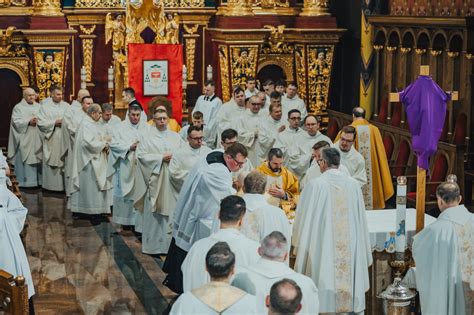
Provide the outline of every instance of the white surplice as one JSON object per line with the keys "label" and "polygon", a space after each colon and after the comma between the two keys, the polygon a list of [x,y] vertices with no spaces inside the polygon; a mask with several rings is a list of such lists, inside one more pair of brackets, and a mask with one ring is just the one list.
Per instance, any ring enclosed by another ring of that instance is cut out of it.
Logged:
{"label": "white surplice", "polygon": [[[113,114],[109,121],[105,121],[101,118],[98,123],[104,130],[106,136],[113,136],[113,135],[115,131],[115,127],[117,127],[122,121],[118,116],[114,115]],[[127,118],[128,120],[128,116],[126,116]]]}
{"label": "white surplice", "polygon": [[301,115],[302,118],[306,117],[308,113],[307,112],[306,106],[303,100],[297,95],[294,97],[290,99],[287,95],[282,95],[281,99],[282,109],[282,117],[287,120],[289,111],[296,109],[300,111]]}
{"label": "white surplice", "polygon": [[200,287],[210,281],[210,276],[206,270],[205,261],[206,254],[212,246],[218,242],[227,242],[230,248],[235,255],[236,263],[235,261],[236,270],[243,266],[246,266],[257,261],[260,257],[258,254],[259,243],[248,238],[236,229],[230,228],[220,230],[206,238],[201,239],[194,244],[189,251],[181,267],[183,274],[183,291],[187,292]]}
{"label": "white surplice", "polygon": [[71,199],[70,206],[72,212],[91,214],[95,214],[110,213],[109,193],[112,193],[112,179],[107,173],[107,165],[108,157],[105,148],[107,143],[103,130],[98,123],[88,116],[81,122],[75,138],[75,143],[73,151],[73,159],[71,169]]}
{"label": "white surplice", "polygon": [[203,114],[204,126],[203,130],[206,137],[206,144],[211,148],[215,148],[217,135],[216,132],[216,125],[217,121],[216,117],[217,113],[222,105],[221,99],[214,94],[211,96],[207,96],[203,95],[199,96],[197,100],[194,108],[192,113],[199,111]]}
{"label": "white surplice", "polygon": [[28,299],[35,294],[34,286],[26,253],[22,242],[20,236],[27,214],[27,209],[23,206],[21,202],[6,186],[4,182],[5,174],[3,173],[0,177],[0,269],[4,270],[16,277],[21,275],[25,278],[28,289]]}
{"label": "white surplice", "polygon": [[363,196],[359,184],[353,179],[337,169],[329,169],[319,177],[309,182],[302,193],[297,207],[293,233],[293,242],[296,256],[295,271],[300,272],[312,278],[319,290],[320,312],[324,313],[331,312],[362,312],[365,308],[365,293],[369,288],[369,280],[368,267],[373,263]]}
{"label": "white surplice", "polygon": [[54,103],[52,99],[48,97],[48,99],[43,100],[38,116],[38,125],[43,137],[43,152],[42,175],[42,187],[48,190],[55,191],[64,191],[65,187],[64,180],[64,153],[66,150],[64,147],[62,127],[56,127],[54,122],[58,119],[63,119],[66,111],[70,105],[63,101],[59,103]]}
{"label": "white surplice", "polygon": [[365,165],[365,161],[362,155],[352,146],[349,152],[343,152],[339,146],[339,142],[335,142],[334,147],[340,152],[341,158],[340,163],[346,167],[350,174],[352,178],[359,182],[361,186],[365,185],[367,182],[367,175]]}
{"label": "white surplice", "polygon": [[[322,175],[321,174],[321,173],[319,165],[313,160],[308,170],[306,171],[304,176],[300,182],[300,191],[303,191],[305,185],[310,181]],[[349,176],[351,176],[347,168],[342,164],[340,164],[338,169],[342,172]]]}
{"label": "white surplice", "polygon": [[232,285],[239,288],[252,295],[256,296],[258,302],[257,307],[259,314],[266,314],[267,310],[265,303],[266,296],[269,295],[271,287],[274,283],[283,279],[290,279],[295,281],[301,289],[302,292],[301,311],[297,314],[312,315],[319,313],[319,303],[318,290],[311,278],[296,272],[283,262],[269,260],[261,257],[257,262],[241,268],[240,267],[232,282]]}
{"label": "white surplice", "polygon": [[176,193],[172,187],[170,180],[169,163],[163,161],[163,154],[169,152],[173,154],[179,150],[184,143],[178,133],[168,130],[161,131],[152,125],[147,131],[138,147],[136,152],[137,162],[133,197],[134,201],[134,206],[138,211],[136,215],[136,221],[143,220],[137,224],[142,226],[142,252],[149,254],[159,254],[167,252],[170,244],[171,238],[170,218],[172,218],[177,198]]}
{"label": "white surplice", "polygon": [[222,148],[221,139],[221,134],[224,130],[228,129],[232,129],[237,130],[237,120],[246,113],[246,106],[241,106],[243,107],[238,106],[234,99],[231,99],[230,101],[223,104],[219,109],[216,115],[216,148]]}
{"label": "white surplice", "polygon": [[280,231],[287,239],[288,244],[291,244],[291,240],[292,228],[287,217],[282,209],[269,204],[267,201],[265,196],[260,194],[245,194],[241,197],[245,200],[247,210],[241,227],[241,233],[249,238],[259,242],[273,231]]}
{"label": "white surplice", "polygon": [[426,227],[414,237],[413,248],[413,255],[416,265],[416,287],[420,294],[421,310],[423,314],[474,314],[474,215],[467,210],[463,204],[458,206],[449,208],[443,211],[435,222]]}
{"label": "white surplice", "polygon": [[169,166],[170,176],[170,182],[178,195],[184,183],[185,179],[189,172],[192,168],[201,158],[206,156],[211,150],[206,146],[202,146],[197,149],[192,148],[187,142],[174,154]]}
{"label": "white surplice", "polygon": [[261,146],[260,141],[259,132],[263,119],[263,115],[259,113],[254,113],[247,109],[240,117],[235,120],[235,127],[238,133],[238,142],[245,146],[248,152],[247,159],[254,165],[258,165],[260,161],[261,151]]}
{"label": "white surplice", "polygon": [[299,138],[305,131],[300,128],[296,129],[292,129],[287,127],[283,132],[279,133],[277,138],[273,147],[275,148],[279,148],[283,151],[285,160],[285,164],[288,168],[288,155],[295,155],[299,150],[296,139],[300,139]]}
{"label": "white surplice", "polygon": [[42,136],[38,127],[29,125],[31,119],[38,116],[40,109],[39,103],[28,104],[24,99],[13,107],[11,120],[8,147],[8,158],[15,168],[15,174],[20,187],[35,187],[41,185],[41,163],[43,158],[42,153]]}
{"label": "white surplice", "polygon": [[326,141],[329,145],[333,145],[331,139],[318,131],[315,135],[310,135],[306,132],[299,134],[297,139],[293,141],[296,143],[297,149],[287,150],[287,158],[288,168],[300,179],[302,178],[309,167],[312,156],[312,148],[317,142],[322,141]]}
{"label": "white surplice", "polygon": [[130,151],[130,146],[137,141],[141,141],[144,134],[149,128],[147,124],[140,124],[132,125],[128,118],[116,125],[110,149],[108,164],[108,176],[113,176],[114,189],[113,196],[113,213],[112,222],[123,225],[135,225],[135,213],[133,206],[132,189],[135,183],[136,161],[136,151]]}
{"label": "white surplice", "polygon": [[266,116],[268,117],[263,118],[261,122],[261,126],[259,130],[259,140],[260,144],[259,157],[259,161],[256,165],[260,165],[263,161],[267,159],[270,149],[273,148],[280,133],[278,129],[282,126],[287,124],[282,120],[275,120],[270,116]]}
{"label": "white surplice", "polygon": [[[194,242],[200,238],[198,231],[199,224],[199,220],[207,220],[211,221],[215,219],[219,210],[220,201],[225,197],[236,192],[232,187],[232,174],[225,164],[222,151],[214,150],[197,162],[188,174],[180,191],[174,213],[173,222],[173,235],[177,246],[188,252]],[[214,157],[220,161],[208,163],[207,158]]]}
{"label": "white surplice", "polygon": [[250,295],[239,289],[231,286],[229,284],[220,282],[211,282],[200,288],[196,289],[191,292],[184,292],[175,302],[171,310],[170,315],[187,315],[191,314],[202,315],[250,315],[257,314],[255,296]]}

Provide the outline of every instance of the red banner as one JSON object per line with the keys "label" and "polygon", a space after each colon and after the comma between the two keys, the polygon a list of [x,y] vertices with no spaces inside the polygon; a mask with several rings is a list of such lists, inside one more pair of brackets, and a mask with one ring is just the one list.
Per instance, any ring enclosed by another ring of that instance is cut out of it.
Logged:
{"label": "red banner", "polygon": [[[129,84],[135,91],[135,97],[142,105],[147,112],[148,103],[155,95],[144,95],[145,84],[144,79],[144,61],[157,60],[167,60],[168,88],[168,95],[164,95],[172,102],[172,115],[180,124],[182,119],[182,96],[183,98],[182,83],[183,51],[182,45],[168,44],[128,44],[128,62]],[[153,82],[162,82],[163,78],[167,74],[153,70],[145,80],[156,80]],[[159,67],[155,67],[157,70]]]}

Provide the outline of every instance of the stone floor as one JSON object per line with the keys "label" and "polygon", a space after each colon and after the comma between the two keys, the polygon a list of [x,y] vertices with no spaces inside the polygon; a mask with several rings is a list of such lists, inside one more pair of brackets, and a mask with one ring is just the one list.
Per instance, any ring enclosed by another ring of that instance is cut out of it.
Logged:
{"label": "stone floor", "polygon": [[53,314],[165,314],[171,300],[175,297],[174,293],[161,284],[165,276],[161,269],[162,260],[141,253],[141,244],[131,232],[127,237],[117,233],[118,226],[111,223],[109,217],[94,219],[73,219],[70,211],[67,210],[64,195],[37,190],[22,190],[22,201],[29,211],[27,221],[29,225],[26,240],[26,249],[35,285],[36,293],[34,297],[35,312],[40,315]]}

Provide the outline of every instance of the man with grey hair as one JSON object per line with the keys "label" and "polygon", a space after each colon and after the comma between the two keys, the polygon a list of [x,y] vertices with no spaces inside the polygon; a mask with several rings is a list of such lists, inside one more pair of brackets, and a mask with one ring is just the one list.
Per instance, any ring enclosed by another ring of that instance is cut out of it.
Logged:
{"label": "man with grey hair", "polygon": [[8,158],[15,168],[15,174],[20,187],[35,187],[41,185],[42,140],[40,131],[37,126],[38,120],[38,116],[40,109],[40,105],[35,102],[36,94],[34,90],[30,88],[26,88],[23,92],[23,98],[13,109],[11,118],[8,148]]}
{"label": "man with grey hair", "polygon": [[414,237],[413,248],[413,255],[416,265],[416,287],[420,294],[421,309],[424,314],[474,314],[474,301],[473,297],[474,287],[474,279],[472,271],[474,264],[474,214],[470,213],[464,205],[460,205],[461,197],[459,186],[454,182],[444,182],[438,186],[436,193],[438,205],[441,213],[436,221],[425,228]]}
{"label": "man with grey hair", "polygon": [[321,151],[321,158],[318,162],[322,175],[308,183],[302,193],[297,207],[293,238],[294,252],[296,256],[295,270],[311,277],[319,290],[320,308],[320,313],[342,313],[351,312],[363,314],[365,307],[365,293],[369,288],[368,267],[373,263],[363,196],[360,186],[356,180],[339,170],[340,160],[340,152],[335,148],[326,148]]}
{"label": "man with grey hair", "polygon": [[266,298],[266,305],[268,308],[268,315],[284,315],[296,314],[300,312],[302,307],[301,303],[303,295],[301,289],[295,281],[288,279],[283,279],[273,284],[270,290],[270,294]]}
{"label": "man with grey hair", "polygon": [[243,187],[244,195],[242,196],[245,201],[247,208],[247,212],[244,218],[240,232],[249,238],[259,242],[272,231],[279,231],[283,233],[288,240],[291,240],[291,226],[287,217],[282,209],[268,203],[264,195],[267,182],[266,176],[257,171],[252,171],[245,177]]}
{"label": "man with grey hair", "polygon": [[93,214],[105,214],[110,213],[109,195],[112,187],[111,177],[107,177],[107,162],[108,158],[109,144],[105,139],[104,134],[98,123],[102,112],[101,107],[97,104],[91,104],[87,109],[88,116],[82,121],[77,132],[73,152],[73,157],[71,177],[71,198],[70,205],[72,213]]}
{"label": "man with grey hair", "polygon": [[258,252],[261,257],[257,262],[246,267],[240,268],[233,281],[232,285],[241,289],[252,295],[256,295],[259,304],[257,305],[259,314],[265,313],[265,298],[274,283],[285,278],[293,280],[300,286],[303,296],[301,314],[319,314],[319,305],[318,290],[311,278],[296,272],[288,266],[286,262],[288,255],[288,249],[290,244],[282,233],[277,231],[273,231],[262,240]]}

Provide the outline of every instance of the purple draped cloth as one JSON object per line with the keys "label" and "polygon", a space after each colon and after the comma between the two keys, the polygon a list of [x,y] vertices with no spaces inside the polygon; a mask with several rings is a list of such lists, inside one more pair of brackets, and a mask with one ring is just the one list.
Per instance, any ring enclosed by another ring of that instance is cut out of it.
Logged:
{"label": "purple draped cloth", "polygon": [[412,137],[412,146],[417,155],[417,165],[421,168],[428,170],[429,166],[429,159],[437,150],[437,145],[444,126],[446,114],[446,104],[450,97],[434,82],[430,76],[419,76],[416,80],[403,90],[400,94],[400,101],[405,105],[405,109],[410,130]]}

